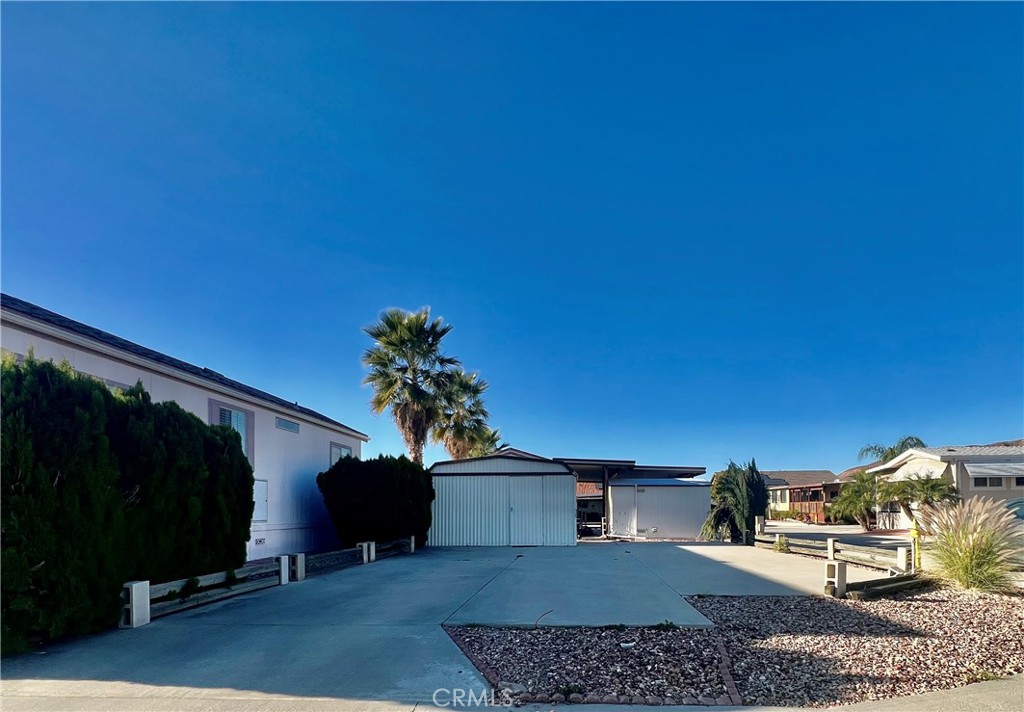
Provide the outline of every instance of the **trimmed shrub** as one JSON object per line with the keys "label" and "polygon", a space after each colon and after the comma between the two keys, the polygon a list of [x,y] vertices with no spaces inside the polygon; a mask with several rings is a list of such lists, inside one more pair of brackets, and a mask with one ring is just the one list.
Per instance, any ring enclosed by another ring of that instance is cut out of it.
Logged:
{"label": "trimmed shrub", "polygon": [[31,362],[20,368],[9,358],[2,364],[2,415],[0,457],[0,479],[2,483],[2,531],[0,598],[2,605],[2,651],[25,649],[30,640],[90,632],[116,623],[119,612],[119,592],[124,580],[124,520],[117,465],[107,438],[107,413],[113,399],[109,392],[92,381],[76,376],[69,366]]}
{"label": "trimmed shrub", "polygon": [[1000,502],[988,498],[974,497],[952,505],[926,505],[921,510],[925,534],[936,537],[931,550],[939,568],[938,575],[957,588],[994,592],[1012,590],[1013,555],[1020,544],[1019,522],[1013,513]]}
{"label": "trimmed shrub", "polygon": [[33,641],[94,631],[117,623],[122,583],[139,578],[163,582],[235,568],[244,564],[252,509],[253,475],[236,432],[222,426],[209,426],[174,403],[154,404],[141,385],[117,394],[95,379],[75,373],[68,364],[36,361],[30,357],[20,366],[5,358],[2,367],[2,444],[0,454],[3,577],[0,583],[4,653],[25,648]]}
{"label": "trimmed shrub", "polygon": [[373,541],[384,542],[414,536],[418,547],[425,545],[431,524],[431,504],[435,495],[430,474],[420,465],[404,457],[382,456],[375,459],[361,460],[351,457],[342,458],[329,469],[318,474],[317,483],[339,539],[343,547],[350,547],[361,541]]}

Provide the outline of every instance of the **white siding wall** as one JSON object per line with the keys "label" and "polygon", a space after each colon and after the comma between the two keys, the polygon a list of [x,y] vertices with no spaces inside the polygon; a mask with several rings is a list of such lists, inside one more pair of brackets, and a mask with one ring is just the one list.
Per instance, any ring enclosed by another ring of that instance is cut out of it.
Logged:
{"label": "white siding wall", "polygon": [[[254,478],[268,481],[268,518],[266,522],[253,522],[247,550],[250,560],[282,554],[330,548],[337,544],[333,528],[315,481],[316,474],[329,466],[331,441],[350,447],[354,456],[360,456],[362,441],[354,436],[304,420],[301,414],[236,394],[229,394],[206,388],[145,367],[54,338],[33,334],[5,321],[0,330],[0,341],[4,350],[25,356],[31,349],[38,360],[67,360],[76,371],[130,386],[140,380],[155,402],[174,401],[206,422],[210,422],[210,399],[254,412],[253,462]],[[276,416],[301,424],[299,434],[276,428]]]}
{"label": "white siding wall", "polygon": [[561,474],[533,476],[492,474],[435,476],[433,480],[436,496],[432,509],[433,518],[429,544],[436,546],[571,546],[576,544],[575,517],[576,513],[575,478],[563,469]]}
{"label": "white siding wall", "polygon": [[617,536],[647,536],[653,538],[696,539],[700,530],[710,508],[710,487],[648,486],[620,486],[611,487],[614,516],[611,533]]}

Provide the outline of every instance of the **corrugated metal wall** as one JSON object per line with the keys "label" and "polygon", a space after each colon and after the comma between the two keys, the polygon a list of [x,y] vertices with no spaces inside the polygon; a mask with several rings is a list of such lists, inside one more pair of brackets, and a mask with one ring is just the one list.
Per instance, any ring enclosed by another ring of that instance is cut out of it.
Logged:
{"label": "corrugated metal wall", "polygon": [[612,506],[611,532],[613,536],[631,537],[636,535],[636,489],[632,486],[615,486],[610,488],[610,495]]}
{"label": "corrugated metal wall", "polygon": [[433,518],[428,543],[437,546],[507,546],[509,541],[509,492],[507,476],[491,475],[484,477],[437,477],[433,479],[436,495],[433,505]]}
{"label": "corrugated metal wall", "polygon": [[543,478],[544,496],[544,515],[543,519],[544,533],[543,543],[547,546],[575,546],[577,542],[576,521],[576,478],[569,476],[548,476]]}
{"label": "corrugated metal wall", "polygon": [[618,536],[647,536],[653,538],[666,538],[693,539],[698,537],[700,529],[710,509],[710,487],[636,486],[619,486],[611,487],[613,503],[612,534]]}
{"label": "corrugated metal wall", "polygon": [[508,478],[509,490],[509,500],[510,544],[518,546],[540,546],[545,544],[545,497],[544,484],[545,476],[514,476]]}
{"label": "corrugated metal wall", "polygon": [[433,479],[436,495],[433,505],[433,520],[429,541],[433,546],[572,546],[576,544],[576,517],[575,477],[569,474],[540,476],[489,475],[437,476]]}

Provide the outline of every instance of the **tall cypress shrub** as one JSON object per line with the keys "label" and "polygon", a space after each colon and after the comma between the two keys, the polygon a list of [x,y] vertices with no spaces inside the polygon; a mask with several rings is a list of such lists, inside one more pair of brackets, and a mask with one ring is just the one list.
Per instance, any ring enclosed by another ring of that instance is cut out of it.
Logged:
{"label": "tall cypress shrub", "polygon": [[329,469],[318,474],[317,483],[342,546],[349,547],[360,541],[386,541],[415,536],[418,546],[425,545],[431,522],[431,504],[435,495],[430,474],[420,465],[404,457],[383,456],[365,461],[350,457],[342,458]]}
{"label": "tall cypress shrub", "polygon": [[4,359],[0,376],[2,399],[0,470],[3,504],[0,514],[3,532],[0,587],[2,610],[2,651],[24,649],[31,640],[92,631],[114,624],[119,614],[119,592],[124,580],[124,560],[121,547],[124,540],[122,496],[117,486],[118,470],[106,433],[108,409],[113,396],[93,381],[74,374],[69,365],[29,360],[21,368],[11,359]]}
{"label": "tall cypress shrub", "polygon": [[158,583],[236,568],[244,564],[253,504],[253,474],[237,433],[224,426],[210,426],[173,402],[154,404],[141,385],[115,394],[96,379],[75,373],[69,365],[35,361],[30,357],[20,366],[5,358],[2,367],[2,418],[0,452],[2,543],[0,550],[3,653],[24,648],[33,641],[92,631],[115,624],[119,614],[121,584],[130,579],[144,579]]}

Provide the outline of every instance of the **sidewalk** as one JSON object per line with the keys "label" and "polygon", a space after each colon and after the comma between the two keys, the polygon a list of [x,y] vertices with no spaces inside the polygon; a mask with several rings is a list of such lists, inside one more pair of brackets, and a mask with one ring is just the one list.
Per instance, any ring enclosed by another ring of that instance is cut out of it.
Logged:
{"label": "sidewalk", "polygon": [[[174,688],[88,681],[64,682],[37,681],[3,682],[0,704],[5,712],[326,712],[438,712],[457,709],[469,712],[491,712],[495,707],[442,707],[427,703],[307,697],[267,694],[225,689]],[[829,708],[828,712],[1018,712],[1024,708],[1024,676],[1017,676],[949,690],[886,700],[874,700],[847,706]],[[531,712],[549,712],[554,709],[569,712],[652,712],[656,709],[666,712],[791,712],[800,708],[787,708],[756,706],[693,706],[651,707],[626,705],[544,705],[529,704],[519,709]]]}

